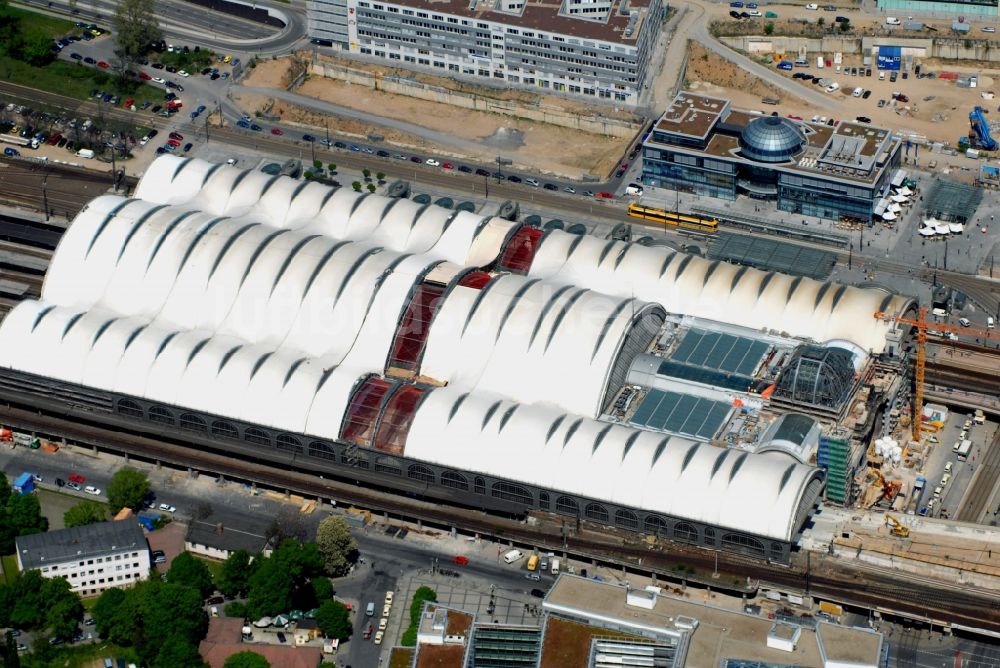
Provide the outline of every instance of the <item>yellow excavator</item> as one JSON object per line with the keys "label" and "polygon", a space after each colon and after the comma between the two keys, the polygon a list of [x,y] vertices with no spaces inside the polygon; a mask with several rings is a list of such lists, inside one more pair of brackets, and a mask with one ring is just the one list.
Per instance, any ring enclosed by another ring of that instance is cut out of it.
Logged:
{"label": "yellow excavator", "polygon": [[896,536],[905,538],[909,536],[910,530],[891,515],[886,515],[887,522],[891,527],[891,533]]}

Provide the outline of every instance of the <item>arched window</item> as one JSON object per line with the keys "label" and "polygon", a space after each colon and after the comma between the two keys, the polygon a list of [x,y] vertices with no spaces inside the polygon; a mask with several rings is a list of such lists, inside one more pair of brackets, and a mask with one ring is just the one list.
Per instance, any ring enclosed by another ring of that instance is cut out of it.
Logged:
{"label": "arched window", "polygon": [[156,405],[149,407],[149,421],[170,425],[175,425],[175,419],[171,411],[161,406]]}
{"label": "arched window", "polygon": [[547,510],[550,508],[550,498],[548,492],[539,492],[539,508]]}
{"label": "arched window", "polygon": [[606,508],[600,504],[590,503],[585,508],[584,514],[587,518],[601,522],[609,522],[609,514]]}
{"label": "arched window", "polygon": [[313,457],[336,461],[336,453],[334,448],[331,444],[317,441],[314,441],[309,444],[309,455]]}
{"label": "arched window", "polygon": [[296,453],[303,453],[303,448],[299,439],[288,434],[278,434],[276,438],[276,448]]}
{"label": "arched window", "polygon": [[144,412],[141,406],[135,402],[127,399],[122,399],[117,401],[117,409],[119,413],[133,417],[144,418]]}
{"label": "arched window", "polygon": [[658,537],[666,535],[667,531],[667,523],[663,518],[656,515],[647,515],[643,523],[644,532]]}
{"label": "arched window", "polygon": [[722,548],[728,551],[740,553],[762,558],[765,556],[765,551],[763,546],[760,541],[742,534],[730,533],[725,533],[722,539]]}
{"label": "arched window", "polygon": [[402,469],[400,463],[394,458],[390,457],[380,456],[381,457],[376,457],[374,471],[388,473],[395,475],[402,475]]}
{"label": "arched window", "polygon": [[777,542],[772,542],[770,546],[770,560],[773,561],[782,562],[785,560],[784,547],[781,543]]}
{"label": "arched window", "polygon": [[418,480],[433,484],[436,480],[435,475],[432,470],[422,465],[414,464],[408,467],[407,476],[412,479]]}
{"label": "arched window", "polygon": [[225,421],[217,420],[211,424],[211,431],[212,435],[222,438],[225,438],[239,440],[239,434],[236,428],[230,423]]}
{"label": "arched window", "polygon": [[703,543],[708,546],[715,546],[716,542],[716,533],[714,529],[710,527],[706,527],[703,532]]}
{"label": "arched window", "polygon": [[674,527],[674,539],[680,542],[695,544],[699,542],[699,534],[696,528],[691,524],[684,522],[678,522]]}
{"label": "arched window", "polygon": [[574,516],[579,514],[579,508],[576,501],[566,496],[561,496],[557,498],[555,510],[556,509],[557,512]]}
{"label": "arched window", "polygon": [[635,513],[627,510],[620,509],[616,511],[615,518],[615,524],[620,527],[633,530],[638,529],[639,525],[638,518]]}
{"label": "arched window", "polygon": [[179,428],[184,430],[207,433],[207,425],[205,421],[198,416],[191,413],[183,413],[179,419]]}
{"label": "arched window", "polygon": [[271,443],[270,435],[266,432],[258,428],[251,427],[244,430],[244,440],[248,442],[263,445],[270,447]]}
{"label": "arched window", "polygon": [[474,493],[486,495],[486,487],[485,480],[481,477],[475,477],[474,482]]}
{"label": "arched window", "polygon": [[443,486],[463,490],[469,490],[469,485],[467,479],[462,475],[453,471],[446,470],[441,473],[440,484]]}
{"label": "arched window", "polygon": [[506,482],[497,482],[492,485],[492,497],[499,498],[520,503],[524,505],[533,505],[534,500],[531,493],[521,486]]}

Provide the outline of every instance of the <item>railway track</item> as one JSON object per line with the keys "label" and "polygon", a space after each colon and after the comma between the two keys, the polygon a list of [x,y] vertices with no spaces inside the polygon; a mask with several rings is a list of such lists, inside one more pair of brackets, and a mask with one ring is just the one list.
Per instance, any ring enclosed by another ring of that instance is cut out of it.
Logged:
{"label": "railway track", "polygon": [[[71,420],[29,407],[9,406],[5,412],[13,424],[52,436],[64,436],[72,441],[94,445],[149,460],[205,471],[319,498],[329,498],[378,512],[388,512],[442,527],[456,527],[468,532],[546,549],[558,550],[595,559],[611,566],[642,572],[655,572],[667,580],[681,578],[669,568],[680,560],[703,573],[711,573],[716,555],[707,551],[671,543],[652,548],[644,544],[623,544],[619,536],[590,533],[568,535],[564,544],[553,540],[555,533],[547,528],[526,526],[520,520],[401,496],[389,496],[382,491],[350,483],[350,469],[339,479],[318,478],[303,468],[278,469],[258,461],[246,461],[203,449],[196,450],[140,433],[126,433],[76,419]],[[820,566],[807,574],[800,564],[786,567],[739,555],[718,553],[719,572],[763,583],[865,607],[891,608],[901,615],[954,622],[1000,631],[1000,601],[987,595],[948,588],[937,589],[896,577],[890,572],[878,580],[843,567],[841,562]],[[720,578],[712,588],[727,589],[727,578]]]}

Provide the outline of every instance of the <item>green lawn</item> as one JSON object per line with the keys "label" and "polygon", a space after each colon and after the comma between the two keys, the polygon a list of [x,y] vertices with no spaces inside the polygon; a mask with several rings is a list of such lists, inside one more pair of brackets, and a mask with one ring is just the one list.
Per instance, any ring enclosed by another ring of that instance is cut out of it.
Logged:
{"label": "green lawn", "polygon": [[41,28],[52,37],[61,37],[68,34],[75,33],[79,34],[80,30],[76,26],[74,22],[20,8],[8,6],[3,10],[3,14],[23,22],[22,25],[30,25]]}
{"label": "green lawn", "polygon": [[84,644],[76,646],[58,645],[46,661],[41,661],[30,654],[21,655],[20,665],[24,668],[48,668],[55,666],[62,668],[89,668],[93,666],[100,665],[103,658],[121,659],[139,664],[139,657],[133,649],[121,647],[108,642],[98,642],[94,644]]}
{"label": "green lawn", "polygon": [[216,581],[221,573],[223,566],[223,562],[213,560],[197,556],[194,557],[204,563],[207,567],[214,581]]}
{"label": "green lawn", "polygon": [[2,563],[3,577],[3,581],[6,583],[11,581],[18,572],[17,561],[16,555],[13,554],[0,557],[0,563]]}

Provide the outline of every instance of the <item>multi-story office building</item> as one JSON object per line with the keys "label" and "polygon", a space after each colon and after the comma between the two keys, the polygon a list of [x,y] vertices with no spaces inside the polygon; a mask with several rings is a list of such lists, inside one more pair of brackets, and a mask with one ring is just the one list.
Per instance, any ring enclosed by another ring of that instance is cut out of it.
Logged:
{"label": "multi-story office building", "polygon": [[536,88],[635,104],[649,76],[648,65],[661,28],[664,8],[660,0],[562,0],[559,4],[531,0],[308,0],[309,32],[312,38],[353,54],[368,56],[402,67],[438,71],[445,76],[469,78],[497,85]]}
{"label": "multi-story office building", "polygon": [[150,565],[149,547],[142,529],[134,519],[100,523],[17,537],[16,544],[19,570],[38,569],[44,577],[63,577],[68,580],[73,590],[83,595],[95,595],[108,588],[129,586],[148,577]]}
{"label": "multi-story office building", "polygon": [[900,164],[901,142],[887,129],[853,121],[830,125],[734,109],[727,100],[691,93],[680,93],[655,125],[643,148],[642,180],[649,185],[731,200],[740,195],[777,202],[779,210],[831,219],[871,222],[884,210],[879,207]]}

